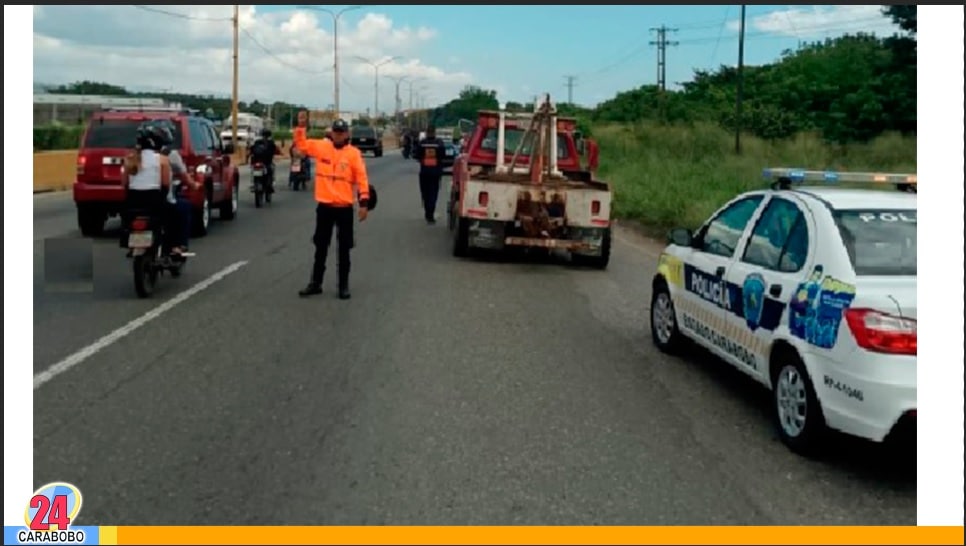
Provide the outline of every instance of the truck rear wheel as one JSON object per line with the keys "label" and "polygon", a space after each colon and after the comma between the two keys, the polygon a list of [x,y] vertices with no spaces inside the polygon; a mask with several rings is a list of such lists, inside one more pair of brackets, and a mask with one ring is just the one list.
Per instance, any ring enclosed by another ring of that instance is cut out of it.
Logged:
{"label": "truck rear wheel", "polygon": [[457,217],[456,219],[453,240],[453,255],[456,257],[466,257],[469,252],[469,227],[465,218]]}

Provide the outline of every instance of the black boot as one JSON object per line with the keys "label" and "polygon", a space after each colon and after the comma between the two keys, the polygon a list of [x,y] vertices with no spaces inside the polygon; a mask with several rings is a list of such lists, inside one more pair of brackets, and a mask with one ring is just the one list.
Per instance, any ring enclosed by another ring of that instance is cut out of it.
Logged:
{"label": "black boot", "polygon": [[347,286],[345,287],[340,287],[339,290],[339,299],[346,300],[350,299],[351,298],[351,294]]}
{"label": "black boot", "polygon": [[323,291],[320,283],[310,282],[306,287],[299,291],[299,296],[303,297],[321,294]]}

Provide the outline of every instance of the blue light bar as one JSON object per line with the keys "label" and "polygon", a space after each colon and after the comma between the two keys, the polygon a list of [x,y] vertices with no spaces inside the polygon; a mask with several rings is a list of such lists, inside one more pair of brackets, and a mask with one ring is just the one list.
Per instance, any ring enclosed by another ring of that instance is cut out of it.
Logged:
{"label": "blue light bar", "polygon": [[766,180],[775,181],[784,178],[796,184],[800,184],[808,182],[822,182],[827,184],[846,183],[891,184],[917,185],[917,174],[883,173],[853,172],[815,171],[791,168],[767,168],[763,170],[763,175]]}

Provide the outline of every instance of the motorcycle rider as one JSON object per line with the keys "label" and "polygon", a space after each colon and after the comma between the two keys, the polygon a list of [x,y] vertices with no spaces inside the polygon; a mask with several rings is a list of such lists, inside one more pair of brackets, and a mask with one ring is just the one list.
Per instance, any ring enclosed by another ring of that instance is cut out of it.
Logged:
{"label": "motorcycle rider", "polygon": [[146,210],[152,218],[163,218],[162,212],[166,203],[165,197],[171,182],[171,166],[168,157],[161,153],[166,139],[162,126],[149,122],[137,127],[135,149],[125,157],[122,170],[122,186],[125,190],[126,199],[123,225],[126,230],[131,223],[131,210]]}
{"label": "motorcycle rider", "polygon": [[167,156],[171,167],[172,180],[166,200],[169,205],[168,237],[172,248],[172,253],[178,254],[188,251],[188,241],[190,232],[192,205],[185,192],[187,188],[197,190],[201,188],[201,184],[190,177],[188,170],[178,150],[174,148],[174,124],[168,121],[161,120],[156,122],[160,127],[163,140],[162,155]]}
{"label": "motorcycle rider", "polygon": [[415,158],[420,162],[419,182],[422,199],[424,205],[425,219],[429,225],[435,224],[435,214],[442,175],[442,168],[441,161],[445,157],[446,147],[442,140],[436,137],[434,125],[429,125],[426,130],[426,137],[417,144],[415,151]]}
{"label": "motorcycle rider", "polygon": [[269,191],[274,191],[275,172],[274,159],[276,155],[280,155],[281,151],[277,144],[272,138],[272,133],[270,129],[265,128],[260,133],[260,138],[256,140],[248,150],[248,160],[249,164],[256,162],[262,163],[267,167],[270,184]]}

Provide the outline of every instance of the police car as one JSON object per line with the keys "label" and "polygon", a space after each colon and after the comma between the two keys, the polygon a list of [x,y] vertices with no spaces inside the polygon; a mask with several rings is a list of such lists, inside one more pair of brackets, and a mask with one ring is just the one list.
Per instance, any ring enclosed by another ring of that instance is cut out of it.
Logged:
{"label": "police car", "polygon": [[[663,351],[673,353],[685,339],[695,341],[772,390],[774,416],[780,438],[792,451],[813,454],[831,429],[878,442],[893,439],[914,440],[917,400],[917,203],[915,175],[810,171],[778,168],[763,171],[772,188],[744,193],[727,203],[696,231],[680,228],[671,230],[655,276],[650,318],[653,342]],[[894,191],[874,191],[876,186]]]}

